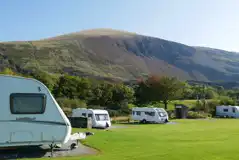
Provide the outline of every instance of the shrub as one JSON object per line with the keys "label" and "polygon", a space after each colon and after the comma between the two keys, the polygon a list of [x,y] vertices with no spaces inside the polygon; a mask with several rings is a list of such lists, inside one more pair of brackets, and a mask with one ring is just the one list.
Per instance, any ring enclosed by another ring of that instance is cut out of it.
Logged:
{"label": "shrub", "polygon": [[192,107],[191,110],[196,112],[197,111],[203,111],[204,105],[203,107],[203,102],[201,101],[197,101],[199,102],[196,102],[195,106]]}
{"label": "shrub", "polygon": [[104,109],[106,108],[99,105],[88,105],[87,109],[88,108],[93,109]]}
{"label": "shrub", "polygon": [[72,115],[72,109],[70,108],[62,108],[63,111],[68,117]]}
{"label": "shrub", "polygon": [[84,101],[77,99],[60,98],[59,98],[57,98],[57,102],[59,103],[60,107],[65,109],[68,108],[72,109],[77,108],[87,108],[87,106],[85,102],[86,101]]}
{"label": "shrub", "polygon": [[221,95],[219,104],[222,105],[235,105],[235,101],[231,98],[226,96],[222,96]]}
{"label": "shrub", "polygon": [[189,111],[188,114],[187,118],[192,119],[206,118],[211,117],[211,115],[203,112],[197,112]]}
{"label": "shrub", "polygon": [[176,118],[175,114],[173,110],[167,110],[168,115],[169,119],[175,119]]}
{"label": "shrub", "polygon": [[116,117],[120,116],[120,111],[118,110],[108,110],[108,112],[111,118],[112,117]]}
{"label": "shrub", "polygon": [[123,116],[119,117],[112,117],[112,121],[111,122],[115,124],[118,123],[129,123],[130,121],[130,117],[126,116]]}
{"label": "shrub", "polygon": [[131,109],[137,106],[135,105],[130,103],[129,105],[128,103],[128,108]]}
{"label": "shrub", "polygon": [[208,113],[212,115],[214,118],[216,111],[216,106],[220,105],[219,104],[219,101],[217,100],[211,100],[207,103],[208,109]]}

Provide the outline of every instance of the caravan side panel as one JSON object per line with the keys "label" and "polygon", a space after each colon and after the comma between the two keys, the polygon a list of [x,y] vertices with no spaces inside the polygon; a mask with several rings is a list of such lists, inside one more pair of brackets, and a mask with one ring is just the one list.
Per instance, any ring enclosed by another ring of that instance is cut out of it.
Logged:
{"label": "caravan side panel", "polygon": [[[66,143],[70,137],[71,131],[71,126],[69,121],[47,88],[43,84],[38,81],[32,79],[28,79],[19,77],[3,76],[0,75],[0,91],[1,103],[0,110],[1,108],[0,117],[0,127],[5,129],[1,130],[0,143],[0,147],[9,146],[34,145],[57,143]],[[39,99],[38,95],[44,95],[45,97],[45,101]],[[36,109],[40,106],[44,106],[45,102],[45,108]],[[28,98],[32,95],[37,95],[35,98]]]}

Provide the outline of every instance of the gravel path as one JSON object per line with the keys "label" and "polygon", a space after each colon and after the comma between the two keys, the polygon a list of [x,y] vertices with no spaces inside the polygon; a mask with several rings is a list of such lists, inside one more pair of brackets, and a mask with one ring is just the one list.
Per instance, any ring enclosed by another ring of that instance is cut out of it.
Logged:
{"label": "gravel path", "polygon": [[127,128],[129,126],[123,125],[113,125],[107,129],[112,129],[123,128]]}
{"label": "gravel path", "polygon": [[[27,158],[34,158],[49,157],[52,155],[48,146],[43,146],[41,147],[24,147],[17,149],[12,149],[4,150],[0,151],[0,158],[1,160]],[[98,152],[98,151],[89,147],[83,145],[79,143],[78,148],[71,150],[68,149],[68,146],[63,146],[62,148],[58,149],[54,149],[54,157],[64,157],[71,156],[88,155],[97,154]]]}

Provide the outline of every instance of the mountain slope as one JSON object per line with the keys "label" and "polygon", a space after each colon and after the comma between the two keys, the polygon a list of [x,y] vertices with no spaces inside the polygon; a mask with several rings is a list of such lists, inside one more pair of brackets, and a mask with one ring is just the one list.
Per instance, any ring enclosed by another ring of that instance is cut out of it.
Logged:
{"label": "mountain slope", "polygon": [[[221,80],[228,81],[235,81],[239,80],[239,54],[220,50],[200,47],[193,47],[182,44],[164,40],[157,38],[145,36],[127,32],[108,29],[94,29],[60,36],[37,41],[25,42],[12,42],[0,43],[0,55],[12,60],[23,69],[31,69],[36,68],[52,72],[67,72],[71,74],[101,77],[117,78],[125,80],[132,79],[151,74],[174,76],[184,80],[213,81],[217,81]],[[0,60],[0,69],[5,65]]]}

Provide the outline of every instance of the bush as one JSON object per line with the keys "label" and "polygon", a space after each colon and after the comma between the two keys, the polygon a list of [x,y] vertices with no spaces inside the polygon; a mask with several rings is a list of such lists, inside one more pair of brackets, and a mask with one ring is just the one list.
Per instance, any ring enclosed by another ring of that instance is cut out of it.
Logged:
{"label": "bush", "polygon": [[65,109],[68,108],[72,109],[79,108],[87,108],[87,106],[85,102],[86,101],[84,101],[77,99],[60,98],[59,98],[57,98],[57,102],[59,103],[60,107]]}
{"label": "bush", "polygon": [[218,95],[215,90],[210,89],[206,91],[206,96],[205,94],[206,98],[207,99],[213,99],[217,97],[218,97]]}
{"label": "bush", "polygon": [[199,111],[203,111],[204,110],[204,106],[202,101],[200,100],[196,102],[195,106],[194,106],[190,109],[195,112]]}
{"label": "bush", "polygon": [[93,109],[103,109],[104,110],[106,108],[99,105],[88,105],[88,107],[86,108]]}
{"label": "bush", "polygon": [[187,118],[192,119],[206,118],[211,117],[211,115],[203,112],[197,112],[189,111],[188,114]]}
{"label": "bush", "polygon": [[231,98],[226,96],[222,96],[221,95],[219,104],[222,105],[235,105],[235,101]]}
{"label": "bush", "polygon": [[131,109],[137,106],[135,105],[130,103],[129,105],[128,103],[128,108]]}
{"label": "bush", "polygon": [[122,116],[120,117],[112,117],[112,121],[111,122],[115,124],[118,123],[129,123],[131,119],[129,118],[131,117],[126,116]]}
{"label": "bush", "polygon": [[212,115],[214,118],[216,111],[216,106],[220,105],[219,104],[219,101],[217,100],[211,100],[207,103],[208,109],[208,113]]}
{"label": "bush", "polygon": [[63,111],[68,117],[72,115],[72,109],[70,108],[62,108]]}
{"label": "bush", "polygon": [[175,119],[176,118],[175,114],[173,110],[167,110],[168,115],[169,119]]}
{"label": "bush", "polygon": [[116,117],[120,116],[120,111],[118,110],[108,110],[108,112],[111,118],[112,117]]}

